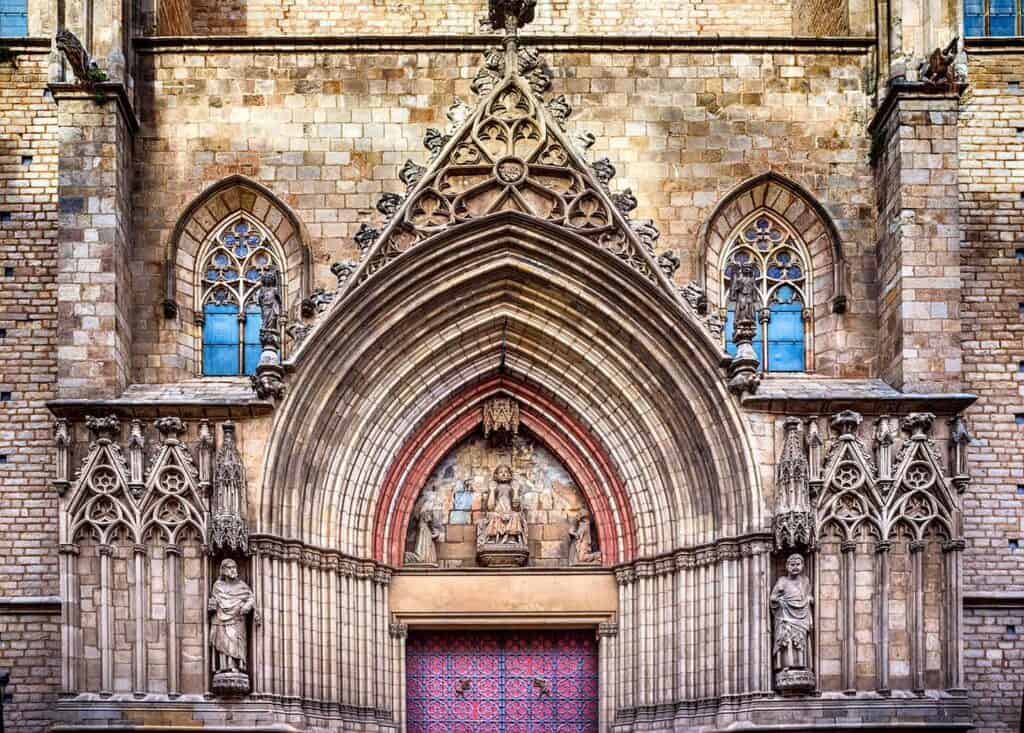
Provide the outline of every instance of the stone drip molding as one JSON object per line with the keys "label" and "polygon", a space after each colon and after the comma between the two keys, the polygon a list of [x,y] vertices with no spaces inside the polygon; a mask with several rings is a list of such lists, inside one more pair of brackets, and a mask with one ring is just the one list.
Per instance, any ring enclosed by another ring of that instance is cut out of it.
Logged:
{"label": "stone drip molding", "polygon": [[634,582],[637,577],[667,575],[678,569],[714,566],[724,561],[772,553],[772,534],[767,532],[719,540],[715,542],[688,548],[681,548],[669,553],[639,558],[631,562],[617,565],[613,568],[617,581],[621,585]]}
{"label": "stone drip molding", "polygon": [[249,538],[249,544],[252,554],[299,563],[302,567],[328,571],[349,578],[372,578],[378,583],[388,585],[395,570],[391,566],[371,560],[358,558],[336,551],[309,545],[297,540],[291,540],[268,534],[252,534]]}

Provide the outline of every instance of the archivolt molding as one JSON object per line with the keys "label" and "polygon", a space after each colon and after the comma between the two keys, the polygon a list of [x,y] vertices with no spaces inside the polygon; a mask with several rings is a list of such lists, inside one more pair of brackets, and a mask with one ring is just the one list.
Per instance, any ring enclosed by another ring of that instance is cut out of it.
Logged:
{"label": "archivolt molding", "polygon": [[832,309],[839,310],[845,307],[844,260],[838,231],[829,215],[817,200],[800,185],[775,172],[769,172],[742,183],[725,196],[702,227],[698,242],[699,268],[711,311],[724,307],[721,290],[723,253],[731,246],[731,239],[741,225],[755,216],[757,212],[768,212],[785,222],[805,245],[810,255],[810,265],[816,282],[809,302],[823,315]]}
{"label": "archivolt molding", "polygon": [[604,445],[612,471],[622,479],[635,525],[638,557],[764,529],[763,508],[746,427],[719,374],[720,352],[703,329],[669,294],[642,278],[618,258],[594,248],[577,234],[519,212],[505,212],[438,233],[403,255],[401,267],[387,268],[336,302],[292,361],[289,394],[278,407],[268,454],[258,530],[366,557],[373,553],[374,517],[380,516],[381,489],[393,459],[423,422],[449,399],[501,373],[564,407]]}
{"label": "archivolt molding", "polygon": [[252,220],[273,237],[283,254],[283,281],[287,284],[286,303],[298,303],[309,294],[311,262],[307,236],[297,216],[268,188],[243,176],[233,175],[211,186],[194,199],[180,216],[170,239],[165,266],[166,281],[165,314],[172,316],[180,312],[185,323],[192,323],[199,314],[196,310],[196,268],[201,266],[200,259],[211,238],[236,215],[242,215]]}

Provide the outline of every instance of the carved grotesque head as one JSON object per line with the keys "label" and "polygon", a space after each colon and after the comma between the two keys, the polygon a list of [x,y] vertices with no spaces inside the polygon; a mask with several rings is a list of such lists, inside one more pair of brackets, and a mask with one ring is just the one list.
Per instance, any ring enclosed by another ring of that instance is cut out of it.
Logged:
{"label": "carved grotesque head", "polygon": [[493,475],[493,480],[498,483],[509,483],[513,480],[513,475],[510,467],[506,465],[500,465],[495,468]]}
{"label": "carved grotesque head", "polygon": [[804,567],[804,559],[798,554],[791,554],[787,560],[787,568],[788,574],[792,577],[796,577],[802,574]]}
{"label": "carved grotesque head", "polygon": [[236,562],[231,559],[224,559],[220,566],[220,576],[228,580],[235,580],[238,576],[238,571]]}

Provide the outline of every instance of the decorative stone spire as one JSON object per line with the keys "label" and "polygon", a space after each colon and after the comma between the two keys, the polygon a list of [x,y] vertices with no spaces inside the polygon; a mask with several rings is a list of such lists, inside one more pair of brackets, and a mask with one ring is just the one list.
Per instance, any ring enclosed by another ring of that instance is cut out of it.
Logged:
{"label": "decorative stone spire", "polygon": [[236,444],[235,425],[229,421],[222,425],[222,443],[215,460],[209,543],[213,552],[230,551],[240,553],[248,553],[248,536],[246,524],[246,483],[244,466]]}
{"label": "decorative stone spire", "polygon": [[813,517],[811,509],[808,482],[809,468],[800,434],[801,422],[797,417],[788,417],[784,422],[784,434],[783,447],[777,468],[775,489],[776,505],[773,527],[777,551],[811,548],[814,544]]}

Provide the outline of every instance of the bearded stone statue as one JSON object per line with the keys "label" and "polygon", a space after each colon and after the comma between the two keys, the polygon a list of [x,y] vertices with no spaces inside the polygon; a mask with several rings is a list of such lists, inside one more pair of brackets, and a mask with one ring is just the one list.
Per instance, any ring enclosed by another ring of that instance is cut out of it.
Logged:
{"label": "bearded stone statue", "polygon": [[[215,692],[243,694],[249,691],[249,680],[247,672],[247,642],[246,617],[255,610],[255,597],[250,587],[238,577],[237,565],[233,559],[224,559],[220,566],[219,577],[212,589],[207,610],[212,614],[210,638],[214,674],[212,688]],[[259,623],[258,613],[254,618],[254,623]]]}

